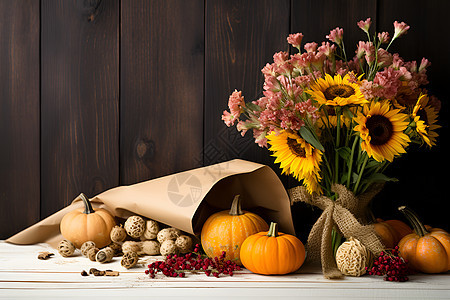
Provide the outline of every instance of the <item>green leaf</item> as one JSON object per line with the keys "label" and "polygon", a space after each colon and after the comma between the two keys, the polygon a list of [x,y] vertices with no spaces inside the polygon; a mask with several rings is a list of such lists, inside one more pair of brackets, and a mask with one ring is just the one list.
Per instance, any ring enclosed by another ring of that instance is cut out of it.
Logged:
{"label": "green leaf", "polygon": [[248,102],[245,104],[248,109],[254,111],[261,111],[261,107],[260,107],[252,102]]}
{"label": "green leaf", "polygon": [[348,147],[339,147],[341,148],[337,148],[336,151],[339,155],[340,156],[346,161],[348,161],[350,157],[351,153],[351,149]]}
{"label": "green leaf", "polygon": [[354,115],[351,111],[346,105],[343,110],[343,114],[344,114],[346,118],[351,119],[355,118],[354,117]]}
{"label": "green leaf", "polygon": [[386,182],[390,181],[391,182],[397,182],[398,180],[397,178],[389,177],[384,174],[380,173],[374,173],[367,178],[363,180],[366,183],[379,182],[381,181]]}
{"label": "green leaf", "polygon": [[303,139],[314,147],[319,150],[324,151],[324,147],[322,145],[314,136],[306,126],[302,126],[299,131],[300,134]]}

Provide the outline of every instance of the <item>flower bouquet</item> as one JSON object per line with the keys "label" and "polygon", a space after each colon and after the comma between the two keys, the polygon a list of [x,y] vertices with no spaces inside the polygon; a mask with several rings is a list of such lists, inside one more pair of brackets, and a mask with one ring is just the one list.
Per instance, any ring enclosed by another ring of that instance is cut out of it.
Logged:
{"label": "flower bouquet", "polygon": [[[359,41],[354,57],[347,56],[344,45],[343,29],[336,27],[325,37],[329,40],[319,45],[314,42],[306,43],[302,52],[301,44],[303,35],[299,33],[289,35],[286,41],[299,51],[294,54],[280,52],[273,54],[274,62],[261,69],[264,76],[263,97],[251,102],[245,102],[241,92],[235,90],[229,97],[229,111],[224,111],[222,119],[228,127],[236,124],[237,129],[244,136],[248,130],[252,130],[255,141],[260,147],[268,147],[284,174],[292,174],[301,184],[301,188],[290,195],[308,203],[313,204],[329,212],[328,217],[320,218],[311,231],[321,231],[320,235],[329,235],[332,255],[341,242],[341,236],[358,235],[354,232],[362,229],[364,224],[350,231],[340,224],[338,219],[349,212],[353,217],[352,222],[364,219],[363,210],[379,190],[378,183],[397,180],[384,175],[384,171],[394,159],[409,150],[412,145],[434,146],[438,135],[436,131],[440,126],[436,124],[440,107],[440,101],[427,93],[423,86],[428,83],[426,72],[430,64],[424,57],[419,65],[416,61],[406,62],[396,53],[390,53],[389,49],[394,40],[407,33],[409,26],[403,22],[394,22],[394,33],[391,38],[388,32],[370,34],[371,18],[356,24],[367,34],[367,41]],[[384,248],[376,240],[360,237],[362,243],[369,244],[369,250],[377,254]],[[307,245],[315,244],[311,232]],[[330,253],[321,253],[323,266],[324,255],[330,257]],[[325,252],[322,243],[319,251]]]}

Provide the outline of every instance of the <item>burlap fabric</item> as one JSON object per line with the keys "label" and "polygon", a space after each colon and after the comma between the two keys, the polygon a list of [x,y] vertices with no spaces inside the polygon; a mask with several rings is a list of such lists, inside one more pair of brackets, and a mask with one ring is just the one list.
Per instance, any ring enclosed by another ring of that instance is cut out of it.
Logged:
{"label": "burlap fabric", "polygon": [[324,277],[330,279],[339,278],[343,276],[337,267],[332,248],[332,237],[331,233],[334,226],[346,238],[354,237],[366,246],[374,255],[378,255],[385,248],[378,236],[375,233],[373,225],[365,225],[364,218],[365,212],[370,201],[380,190],[380,186],[375,186],[369,191],[357,197],[343,185],[337,184],[332,185],[332,191],[338,195],[338,198],[334,201],[327,197],[318,195],[310,195],[303,186],[297,187],[289,190],[290,198],[293,203],[299,201],[316,206],[323,210],[321,215],[312,228],[308,238],[307,245],[308,259],[315,260],[320,260]]}

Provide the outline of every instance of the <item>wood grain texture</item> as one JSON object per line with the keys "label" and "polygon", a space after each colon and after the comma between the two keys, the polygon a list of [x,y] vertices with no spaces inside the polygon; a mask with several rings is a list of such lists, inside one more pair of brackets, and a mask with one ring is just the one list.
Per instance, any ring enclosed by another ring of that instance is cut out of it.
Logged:
{"label": "wood grain texture", "polygon": [[39,0],[25,0],[11,1],[1,0],[0,5],[0,138],[2,142],[0,149],[0,238],[4,238],[9,236],[39,220],[40,189],[39,184],[39,46]]}
{"label": "wood grain texture", "polygon": [[448,199],[446,188],[448,184],[448,168],[450,164],[449,119],[450,108],[448,103],[448,78],[447,74],[450,69],[450,59],[447,52],[450,47],[450,40],[443,35],[444,24],[450,10],[450,1],[421,1],[417,0],[409,1],[403,0],[395,1],[379,0],[379,14],[378,31],[388,31],[392,37],[394,30],[393,21],[405,22],[411,27],[407,34],[394,41],[389,52],[400,54],[407,61],[417,61],[418,66],[424,56],[432,63],[427,72],[429,83],[426,87],[430,95],[435,95],[441,100],[442,104],[438,122],[442,127],[438,132],[437,145],[432,148],[411,146],[407,155],[395,162],[388,171],[391,176],[399,178],[399,182],[387,185],[383,192],[374,204],[374,210],[380,214],[390,212],[390,217],[398,217],[397,207],[401,205],[409,205],[422,216],[424,223],[449,230],[448,210],[442,208]]}
{"label": "wood grain texture", "polygon": [[266,64],[273,62],[273,54],[280,51],[287,51],[288,45],[286,38],[289,32],[289,1],[268,0],[264,1],[221,1],[206,1],[206,29],[205,84],[205,95],[204,134],[205,144],[203,153],[205,165],[219,162],[234,158],[240,158],[262,163],[273,165],[273,159],[266,148],[261,148],[255,143],[250,131],[243,139],[235,127],[227,128],[221,118],[223,111],[228,108],[228,96],[236,89],[241,91],[246,101],[257,100],[262,96],[262,88],[264,80],[261,70]]}
{"label": "wood grain texture", "polygon": [[119,115],[118,111],[119,103],[119,5],[118,0],[88,1],[69,1],[43,0],[41,8],[42,39],[41,44],[41,62],[42,66],[41,77],[41,115],[42,123],[41,134],[42,206],[41,217],[45,217],[71,202],[79,193],[84,192],[90,197],[107,189],[118,185],[119,181],[118,133]]}
{"label": "wood grain texture", "polygon": [[203,18],[204,5],[202,0],[139,1],[123,0],[121,4],[121,111],[120,149],[121,165],[121,184],[129,184],[201,166],[202,161],[198,159],[202,150],[203,106],[204,23]]}

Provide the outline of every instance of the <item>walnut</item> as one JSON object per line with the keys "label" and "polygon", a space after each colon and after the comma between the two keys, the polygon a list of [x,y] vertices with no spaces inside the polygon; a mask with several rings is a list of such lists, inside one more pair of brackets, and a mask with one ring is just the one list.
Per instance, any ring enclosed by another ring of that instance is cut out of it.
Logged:
{"label": "walnut", "polygon": [[172,228],[166,228],[159,231],[157,235],[157,239],[160,244],[167,240],[176,240],[178,236],[182,235],[181,234],[181,231],[175,228],[171,227]]}
{"label": "walnut", "polygon": [[126,221],[124,225],[124,227],[128,235],[133,238],[138,238],[142,236],[145,230],[145,222],[143,218],[139,216],[130,216]]}
{"label": "walnut", "polygon": [[143,241],[142,244],[141,253],[138,254],[153,255],[159,255],[160,253],[160,243],[156,241],[152,240],[148,240],[150,241]]}
{"label": "walnut", "polygon": [[142,237],[141,238],[143,237],[144,239],[151,240],[156,238],[159,231],[160,230],[158,222],[153,220],[147,220],[146,223],[146,228]]}
{"label": "walnut", "polygon": [[58,251],[62,257],[68,257],[70,256],[74,253],[75,249],[75,248],[72,242],[68,240],[65,239],[61,241],[58,246]]}
{"label": "walnut", "polygon": [[371,259],[371,255],[364,245],[354,238],[351,238],[342,244],[341,244],[336,253],[336,262],[339,269],[344,275],[356,276],[360,276],[366,273],[366,267],[370,266]]}
{"label": "walnut", "polygon": [[113,227],[110,233],[110,237],[112,242],[114,242],[119,243],[124,241],[127,235],[127,234],[126,230],[121,226],[123,225],[117,225]]}
{"label": "walnut", "polygon": [[87,252],[92,248],[95,248],[96,247],[95,242],[91,241],[86,241],[88,242],[83,243],[81,247],[81,252],[83,256],[87,256]]}
{"label": "walnut", "polygon": [[134,252],[138,253],[141,252],[141,242],[129,241],[127,241],[123,243],[122,247],[122,251],[124,254],[128,252]]}
{"label": "walnut", "polygon": [[191,237],[186,235],[181,235],[176,239],[175,243],[181,253],[187,253],[191,251],[193,242]]}
{"label": "walnut", "polygon": [[96,255],[99,251],[99,249],[97,248],[90,248],[86,253],[86,257],[90,259],[92,261],[96,261]]}
{"label": "walnut", "polygon": [[114,251],[111,248],[107,247],[106,247],[97,252],[96,257],[96,261],[102,263],[110,262],[112,259],[114,255]]}
{"label": "walnut", "polygon": [[126,268],[128,269],[131,268],[137,264],[138,260],[138,256],[136,252],[128,252],[124,254],[121,261],[121,265]]}
{"label": "walnut", "polygon": [[179,252],[174,240],[168,239],[161,243],[160,250],[160,254],[164,256],[166,256],[170,254],[176,254]]}

